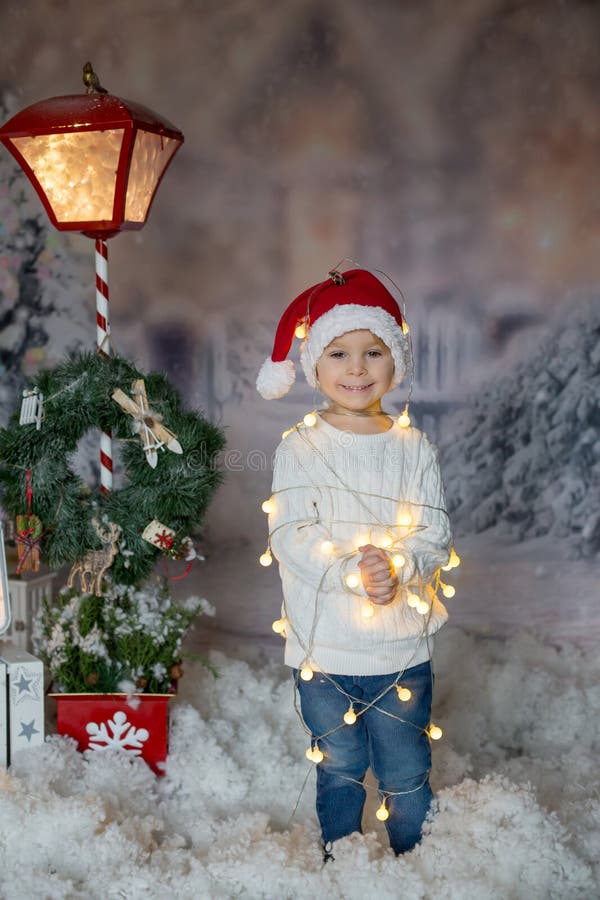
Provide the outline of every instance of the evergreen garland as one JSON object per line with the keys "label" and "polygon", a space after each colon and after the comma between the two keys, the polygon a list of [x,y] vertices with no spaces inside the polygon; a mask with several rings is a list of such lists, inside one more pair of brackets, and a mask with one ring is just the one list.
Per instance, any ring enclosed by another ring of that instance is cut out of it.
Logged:
{"label": "evergreen garland", "polygon": [[[3,506],[14,516],[27,512],[26,470],[32,470],[33,513],[41,518],[44,528],[41,544],[42,558],[50,568],[73,563],[91,549],[101,547],[90,519],[97,515],[122,527],[119,550],[111,568],[111,580],[123,584],[137,584],[150,574],[160,550],[141,538],[144,529],[154,518],[175,531],[181,539],[202,522],[207,505],[222,476],[215,466],[216,455],[224,446],[224,433],[196,412],[183,410],[179,395],[162,372],[143,375],[130,362],[117,356],[105,357],[93,352],[74,356],[53,369],[42,371],[31,380],[44,395],[44,419],[39,432],[34,425],[21,426],[16,412],[5,429],[0,429],[0,485],[3,491]],[[68,465],[82,435],[92,428],[112,431],[114,441],[121,441],[125,486],[106,496],[92,490]],[[144,377],[150,407],[164,418],[165,425],[176,434],[184,454],[161,451],[155,470],[148,465],[140,438],[132,432],[132,420],[111,397],[116,387],[131,395],[132,382]]]}

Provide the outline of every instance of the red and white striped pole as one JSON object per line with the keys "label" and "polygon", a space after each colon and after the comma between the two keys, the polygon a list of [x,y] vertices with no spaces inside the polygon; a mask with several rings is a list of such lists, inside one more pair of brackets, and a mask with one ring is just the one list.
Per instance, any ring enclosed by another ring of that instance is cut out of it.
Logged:
{"label": "red and white striped pole", "polygon": [[[97,351],[101,354],[109,357],[111,352],[110,339],[108,271],[108,257],[107,242],[103,239],[95,239],[96,293]],[[112,434],[110,430],[101,432],[100,455],[101,483],[101,493],[108,494],[112,490],[113,480]]]}

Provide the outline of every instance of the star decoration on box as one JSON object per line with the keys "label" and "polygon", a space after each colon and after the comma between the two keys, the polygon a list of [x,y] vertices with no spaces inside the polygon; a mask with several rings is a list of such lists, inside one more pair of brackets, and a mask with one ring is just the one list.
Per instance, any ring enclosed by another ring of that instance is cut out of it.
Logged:
{"label": "star decoration on box", "polygon": [[36,734],[40,734],[40,731],[35,728],[35,719],[32,719],[31,722],[27,723],[21,721],[21,731],[17,737],[25,737],[30,744],[32,737]]}
{"label": "star decoration on box", "polygon": [[41,675],[28,673],[26,668],[22,666],[17,668],[16,677],[11,680],[11,689],[15,705],[25,701],[29,698],[37,700],[40,696],[40,689]]}

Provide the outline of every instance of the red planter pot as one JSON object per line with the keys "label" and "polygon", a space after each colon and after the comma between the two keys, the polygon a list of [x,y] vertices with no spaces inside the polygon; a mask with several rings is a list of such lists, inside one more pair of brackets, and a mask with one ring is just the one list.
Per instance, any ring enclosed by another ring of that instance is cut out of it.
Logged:
{"label": "red planter pot", "polygon": [[158,776],[164,775],[168,746],[168,704],[171,694],[101,694],[86,693],[82,694],[50,694],[57,702],[57,732],[77,739],[79,751],[90,750],[98,752],[108,749],[116,749],[130,756],[140,756]]}

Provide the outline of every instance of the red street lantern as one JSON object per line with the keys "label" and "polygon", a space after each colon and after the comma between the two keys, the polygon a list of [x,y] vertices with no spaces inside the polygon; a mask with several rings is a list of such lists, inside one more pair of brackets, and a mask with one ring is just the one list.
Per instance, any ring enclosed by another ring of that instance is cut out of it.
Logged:
{"label": "red street lantern", "polygon": [[144,225],[158,186],[172,158],[184,140],[182,133],[167,121],[145,107],[107,93],[92,93],[51,98],[34,104],[19,112],[0,129],[0,139],[25,172],[36,190],[53,224],[57,229],[80,231],[91,237],[108,238],[125,229],[140,229]]}
{"label": "red street lantern", "polygon": [[[159,184],[170,162],[184,140],[183,134],[165,119],[143,106],[114,96],[101,87],[90,63],[85,64],[82,77],[88,93],[51,98],[32,105],[18,113],[0,128],[0,139],[27,175],[38,194],[53,225],[61,231],[79,231],[96,240],[96,294],[97,348],[100,353],[110,354],[110,340],[107,239],[124,230],[141,229],[144,225]],[[101,489],[106,494],[112,489],[112,454],[110,433],[101,434]]]}

